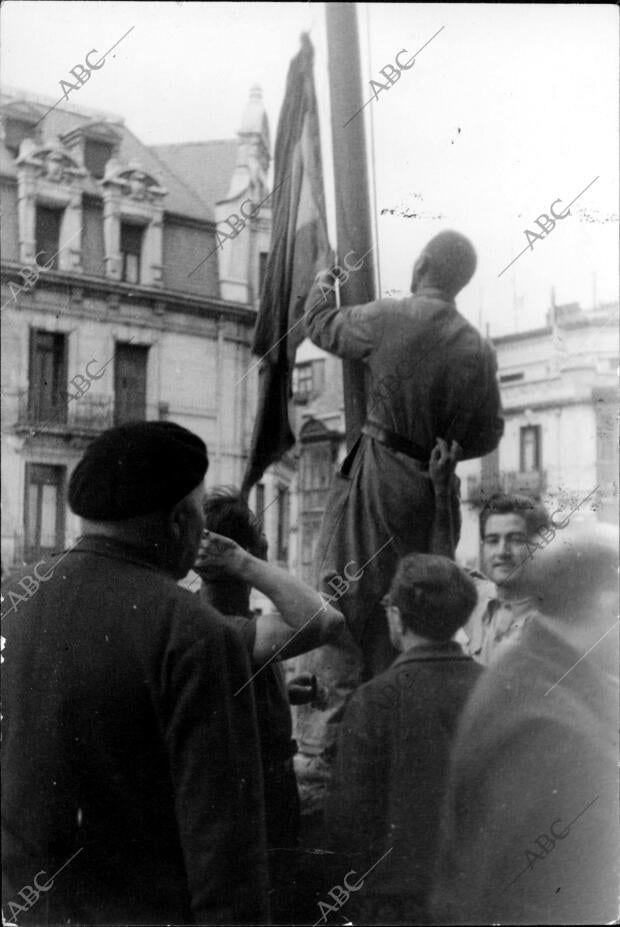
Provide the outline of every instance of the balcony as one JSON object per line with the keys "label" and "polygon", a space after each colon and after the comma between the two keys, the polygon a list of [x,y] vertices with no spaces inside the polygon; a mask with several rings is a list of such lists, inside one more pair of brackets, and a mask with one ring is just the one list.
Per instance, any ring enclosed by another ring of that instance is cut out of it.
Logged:
{"label": "balcony", "polygon": [[526,472],[518,471],[502,471],[500,474],[500,483],[502,491],[510,494],[517,493],[523,493],[527,495],[539,495],[545,491],[547,486],[546,475],[546,471],[540,470],[535,470]]}
{"label": "balcony", "polygon": [[27,390],[19,392],[16,429],[17,433],[35,433],[58,434],[77,433],[87,435],[94,435],[114,425],[114,402],[112,396],[100,395],[86,395],[66,401],[59,399],[55,402],[42,404],[34,399]]}
{"label": "balcony", "polygon": [[482,504],[483,500],[496,492],[503,492],[509,494],[520,494],[537,497],[543,494],[547,488],[547,475],[545,470],[538,470],[534,471],[501,471],[491,476],[482,478],[478,475],[468,477],[464,494],[464,501],[476,504]]}

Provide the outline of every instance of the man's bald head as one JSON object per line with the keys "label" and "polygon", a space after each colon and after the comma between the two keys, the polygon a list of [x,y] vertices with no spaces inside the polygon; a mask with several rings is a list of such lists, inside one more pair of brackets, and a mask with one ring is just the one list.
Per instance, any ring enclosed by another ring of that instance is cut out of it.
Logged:
{"label": "man's bald head", "polygon": [[472,278],[477,264],[476,253],[470,241],[463,234],[448,230],[440,233],[429,241],[415,264],[411,289],[414,293],[422,283],[436,287],[450,297],[454,297]]}
{"label": "man's bald head", "polygon": [[574,527],[570,526],[557,534],[547,547],[534,555],[527,574],[530,593],[539,598],[541,611],[545,614],[569,623],[586,624],[606,623],[617,615],[618,575],[618,530],[612,525],[595,524],[590,526]]}

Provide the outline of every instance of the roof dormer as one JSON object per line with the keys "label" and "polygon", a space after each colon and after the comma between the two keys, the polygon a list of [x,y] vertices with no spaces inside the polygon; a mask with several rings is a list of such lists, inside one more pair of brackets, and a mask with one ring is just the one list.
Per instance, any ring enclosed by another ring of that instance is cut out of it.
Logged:
{"label": "roof dormer", "polygon": [[105,121],[97,120],[80,126],[63,136],[63,141],[67,147],[71,149],[80,163],[94,180],[103,180],[108,162],[117,157],[122,139],[122,134],[116,127]]}
{"label": "roof dormer", "polygon": [[4,145],[14,159],[18,158],[22,142],[28,138],[35,144],[39,144],[41,140],[40,130],[38,126],[44,109],[40,106],[24,101],[17,100],[11,102],[2,108],[2,134]]}

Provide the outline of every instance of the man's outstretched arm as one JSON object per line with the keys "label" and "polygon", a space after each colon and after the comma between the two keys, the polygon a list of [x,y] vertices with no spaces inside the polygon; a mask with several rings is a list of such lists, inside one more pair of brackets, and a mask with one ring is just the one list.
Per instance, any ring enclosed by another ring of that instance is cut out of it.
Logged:
{"label": "man's outstretched arm", "polygon": [[252,657],[255,664],[262,664],[277,653],[279,658],[287,659],[328,643],[340,635],[344,627],[344,617],[308,585],[279,567],[253,556],[228,538],[209,532],[202,542],[195,570],[208,581],[210,576],[224,573],[257,589],[273,603],[279,614],[261,615],[256,622],[256,634]]}
{"label": "man's outstretched arm", "polygon": [[316,345],[338,356],[349,359],[362,359],[368,356],[381,340],[384,321],[383,308],[392,300],[382,300],[360,305],[337,308],[335,305],[332,275],[326,271],[320,273],[306,301],[306,334]]}

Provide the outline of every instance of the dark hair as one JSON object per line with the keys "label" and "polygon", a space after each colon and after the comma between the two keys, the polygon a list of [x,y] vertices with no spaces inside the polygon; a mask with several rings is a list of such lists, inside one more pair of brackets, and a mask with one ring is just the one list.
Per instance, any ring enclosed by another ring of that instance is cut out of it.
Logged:
{"label": "dark hair", "polygon": [[264,555],[264,538],[261,525],[258,519],[242,496],[239,490],[232,486],[223,486],[212,489],[206,496],[204,506],[204,512],[207,529],[233,540],[243,548],[253,554],[259,556]]}
{"label": "dark hair", "polygon": [[425,247],[423,253],[428,259],[430,267],[430,276],[436,284],[450,296],[456,295],[472,278],[477,265],[477,258],[475,250],[469,239],[460,233],[448,230],[440,233],[431,239]]}
{"label": "dark hair", "polygon": [[539,529],[548,527],[550,523],[548,513],[540,501],[524,495],[512,495],[501,493],[496,493],[487,499],[480,513],[479,520],[481,540],[483,539],[488,518],[492,515],[515,514],[520,516],[524,519],[526,526],[526,532],[529,538],[536,533]]}
{"label": "dark hair", "polygon": [[441,641],[450,639],[458,629],[464,625],[474,608],[477,600],[477,593],[474,584],[467,574],[450,559],[439,555],[411,554],[400,560],[388,594],[389,602],[399,608],[404,626],[422,636]]}

